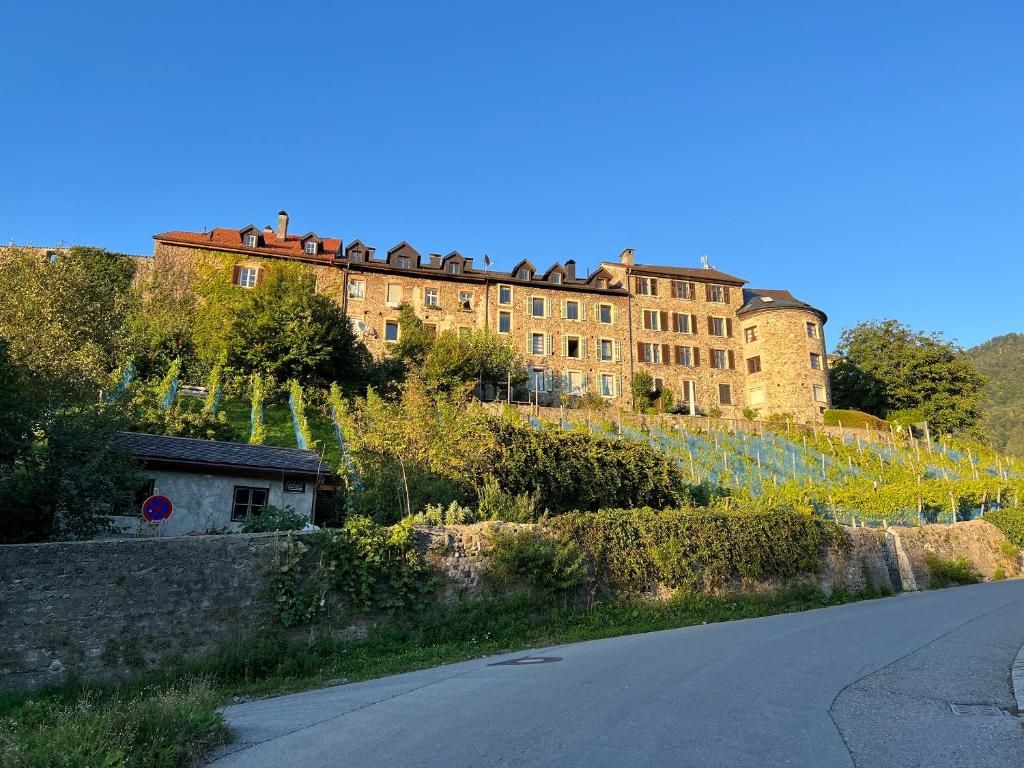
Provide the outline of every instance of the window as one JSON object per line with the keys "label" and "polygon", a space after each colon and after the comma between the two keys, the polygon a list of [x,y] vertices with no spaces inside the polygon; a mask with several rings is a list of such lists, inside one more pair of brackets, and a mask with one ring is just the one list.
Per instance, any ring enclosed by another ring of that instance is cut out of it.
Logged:
{"label": "window", "polygon": [[578,359],[583,357],[583,344],[579,336],[565,336],[565,357]]}
{"label": "window", "polygon": [[718,385],[719,395],[719,402],[723,405],[732,405],[731,384],[721,383]]}
{"label": "window", "polygon": [[708,284],[706,287],[706,298],[708,302],[723,303],[728,303],[729,299],[729,292],[727,287],[715,284]]}
{"label": "window", "polygon": [[459,291],[459,303],[462,311],[473,311],[473,291]]}
{"label": "window", "polygon": [[364,261],[364,256],[363,252],[359,251],[353,251],[350,255],[350,262],[360,262]]}
{"label": "window", "polygon": [[498,285],[498,304],[507,306],[512,304],[512,287],[507,285]]}
{"label": "window", "polygon": [[641,295],[652,296],[658,296],[657,285],[657,279],[648,277],[638,277],[636,282],[637,288],[637,293]]}
{"label": "window", "polygon": [[672,290],[673,298],[688,300],[693,300],[695,296],[695,287],[693,282],[674,280],[672,283]]}
{"label": "window", "polygon": [[750,406],[756,406],[763,405],[765,401],[764,389],[760,387],[752,389],[748,392],[748,401]]}
{"label": "window", "polygon": [[726,318],[720,317],[709,317],[709,331],[710,335],[718,337],[727,337],[728,325]]}
{"label": "window", "polygon": [[598,289],[608,289],[608,279],[603,277],[596,278],[595,284]]}
{"label": "window", "polygon": [[685,346],[676,346],[676,364],[682,366],[693,366],[693,351],[691,347]]}
{"label": "window", "polygon": [[687,406],[687,411],[691,414],[693,414],[695,409],[694,406],[696,398],[696,382],[693,380],[682,380],[682,400]]}
{"label": "window", "polygon": [[817,402],[823,403],[826,402],[826,395],[824,386],[815,384],[816,385],[812,385],[813,399]]}
{"label": "window", "polygon": [[614,379],[612,374],[601,373],[600,376],[600,396],[610,398],[615,396]]}
{"label": "window", "polygon": [[384,338],[386,342],[397,342],[399,338],[399,323],[393,320],[385,321],[385,327]]}
{"label": "window", "polygon": [[256,248],[258,244],[258,235],[254,233],[250,233],[245,236],[245,246],[249,248]]}
{"label": "window", "polygon": [[554,272],[551,276],[551,283],[558,285],[562,284],[562,274],[559,272]]}
{"label": "window", "polygon": [[655,310],[643,310],[643,325],[644,329],[657,331],[661,330],[660,313]]}
{"label": "window", "polygon": [[586,389],[586,380],[581,372],[577,371],[568,371],[566,377],[566,381],[568,393],[572,395],[581,395],[585,393]]}
{"label": "window", "polygon": [[819,353],[815,353],[811,352],[810,355],[810,365],[811,369],[816,370],[821,370],[822,366],[821,356]]}
{"label": "window", "polygon": [[231,516],[231,521],[238,521],[251,514],[258,515],[267,504],[269,492],[269,488],[263,488],[243,486],[235,486]]}
{"label": "window", "polygon": [[143,481],[140,486],[123,498],[113,503],[111,511],[111,514],[124,516],[130,515],[141,516],[143,503],[155,493],[155,480],[151,478]]}
{"label": "window", "polygon": [[599,339],[597,347],[598,347],[598,359],[602,361],[613,361],[614,357],[614,342],[610,339]]}
{"label": "window", "polygon": [[744,338],[746,343],[756,342],[758,338],[757,333],[757,326],[751,326],[744,329]]}
{"label": "window", "polygon": [[755,356],[747,359],[747,370],[748,374],[753,374],[761,372],[761,361],[759,356]]}
{"label": "window", "polygon": [[546,301],[544,298],[533,297],[530,303],[532,317],[545,317]]}
{"label": "window", "polygon": [[712,367],[718,369],[725,369],[729,367],[728,362],[728,353],[726,350],[718,349],[711,349],[711,363]]}
{"label": "window", "polygon": [[254,267],[246,267],[236,267],[236,273],[235,284],[240,287],[247,288],[252,288],[256,286],[258,277],[258,270]]}
{"label": "window", "polygon": [[580,320],[580,305],[578,301],[571,300],[567,300],[564,305],[565,307],[565,319],[570,320]]}
{"label": "window", "polygon": [[401,285],[392,283],[387,285],[386,302],[390,307],[398,307],[401,302]]}
{"label": "window", "polygon": [[650,363],[659,363],[662,361],[661,352],[661,345],[653,343],[642,343],[641,348],[643,362]]}
{"label": "window", "polygon": [[452,260],[447,265],[447,272],[450,274],[459,274],[460,270],[460,265],[458,261]]}
{"label": "window", "polygon": [[695,332],[695,317],[688,314],[684,314],[674,313],[674,326],[673,330],[676,332],[690,334]]}
{"label": "window", "polygon": [[520,280],[524,281],[528,281],[531,279],[532,275],[528,268],[523,267],[518,270],[517,277]]}
{"label": "window", "polygon": [[500,311],[498,314],[498,329],[499,333],[511,333],[511,312],[507,311]]}
{"label": "window", "polygon": [[541,355],[545,354],[545,335],[542,333],[533,333],[531,336],[531,354]]}
{"label": "window", "polygon": [[351,280],[348,284],[348,297],[351,299],[363,299],[365,294],[365,281],[361,280]]}
{"label": "window", "polygon": [[439,307],[438,292],[436,288],[424,288],[424,305],[428,307]]}
{"label": "window", "polygon": [[397,268],[407,269],[411,267],[411,259],[407,256],[397,256]]}
{"label": "window", "polygon": [[317,245],[316,241],[312,240],[307,240],[304,244],[304,251],[306,254],[313,255],[317,254]]}
{"label": "window", "polygon": [[608,304],[599,304],[597,308],[598,310],[598,322],[606,324],[612,324],[614,315],[612,306]]}
{"label": "window", "polygon": [[806,322],[806,330],[808,338],[814,339],[818,338],[818,327],[816,323],[810,322]]}
{"label": "window", "polygon": [[543,369],[535,367],[531,369],[531,389],[534,391],[543,392],[550,391],[552,381],[550,372]]}

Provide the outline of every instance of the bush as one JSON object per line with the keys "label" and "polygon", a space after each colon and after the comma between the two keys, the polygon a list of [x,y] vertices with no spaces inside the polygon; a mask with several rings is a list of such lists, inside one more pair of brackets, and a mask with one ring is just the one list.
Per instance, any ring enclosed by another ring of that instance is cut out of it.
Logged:
{"label": "bush", "polygon": [[[982,518],[987,522],[994,525],[1001,530],[1009,542],[1017,548],[1024,548],[1024,510],[1012,508],[990,510]],[[1012,554],[1016,556],[1016,551]]]}
{"label": "bush", "polygon": [[199,681],[191,681],[162,689],[150,687],[127,691],[117,689],[88,692],[71,701],[56,698],[31,700],[0,718],[0,761],[6,768],[35,768],[39,766],[58,766],[64,768],[171,768],[191,764],[207,751],[227,741],[229,733],[222,716],[217,712],[217,699],[207,684]]}
{"label": "bush", "polygon": [[587,570],[581,551],[572,541],[562,542],[543,532],[535,529],[522,529],[509,532],[498,531],[491,535],[488,565],[484,574],[487,581],[499,589],[526,583],[532,597],[547,600],[566,595],[579,588],[586,580]]}
{"label": "bush", "polygon": [[771,578],[786,579],[819,571],[826,549],[833,544],[843,545],[847,542],[838,526],[820,518],[789,512],[711,512],[703,510],[658,510],[649,509],[613,509],[564,515],[547,523],[563,540],[575,542],[586,555],[593,569],[593,587],[606,592],[652,592],[659,584],[677,588],[716,590],[736,580],[758,581]]}
{"label": "bush", "polygon": [[824,424],[830,426],[841,426],[845,428],[870,429],[887,431],[891,428],[888,422],[874,415],[855,410],[837,409],[827,409],[824,413]]}
{"label": "bush", "polygon": [[536,508],[558,514],[578,510],[595,510],[605,506],[665,508],[681,506],[690,500],[688,485],[680,468],[665,454],[648,444],[629,440],[611,440],[580,431],[564,432],[534,429],[507,422],[494,422],[493,427],[495,439],[493,450],[482,463],[488,475],[493,477],[502,491],[513,496],[537,494]]}
{"label": "bush", "polygon": [[940,558],[932,552],[926,552],[924,558],[931,575],[931,587],[944,587],[953,584],[973,584],[981,581],[982,576],[964,556],[959,556],[951,560],[945,560]]}
{"label": "bush", "polygon": [[523,493],[517,495],[504,492],[493,478],[488,478],[479,492],[478,507],[480,519],[522,523],[531,523],[537,521],[539,512],[537,506],[538,496],[537,492],[527,494]]}
{"label": "bush", "polygon": [[288,506],[283,509],[272,505],[265,505],[258,514],[248,514],[241,521],[241,529],[243,533],[258,533],[280,531],[291,531],[304,529],[309,522],[309,518],[299,513],[293,507]]}
{"label": "bush", "polygon": [[229,423],[224,413],[215,414],[205,409],[191,411],[186,404],[175,402],[172,406],[166,409],[144,404],[137,410],[133,428],[138,431],[154,434],[212,440],[233,441],[237,439],[238,435]]}

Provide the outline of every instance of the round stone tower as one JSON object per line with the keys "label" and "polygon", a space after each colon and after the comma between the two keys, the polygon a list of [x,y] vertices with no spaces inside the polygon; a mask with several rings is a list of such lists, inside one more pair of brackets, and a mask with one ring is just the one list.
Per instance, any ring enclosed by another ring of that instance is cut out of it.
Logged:
{"label": "round stone tower", "polygon": [[798,422],[820,422],[825,409],[831,406],[824,329],[827,318],[824,312],[796,299],[786,291],[772,290],[744,289],[744,305],[737,311],[744,354],[743,371],[746,377],[746,402],[750,408],[758,409],[760,419],[775,414],[790,414]]}

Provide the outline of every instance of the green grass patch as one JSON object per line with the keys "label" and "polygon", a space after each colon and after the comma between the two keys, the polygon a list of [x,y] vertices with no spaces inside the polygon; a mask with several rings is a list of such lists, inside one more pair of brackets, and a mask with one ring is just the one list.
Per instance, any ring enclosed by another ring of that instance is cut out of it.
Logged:
{"label": "green grass patch", "polygon": [[325,462],[332,471],[337,471],[342,463],[342,453],[337,441],[336,433],[331,419],[314,408],[307,408],[307,418],[312,436],[316,444],[316,449],[322,456]]}
{"label": "green grass patch", "polygon": [[296,448],[297,444],[290,410],[286,402],[266,403],[264,411],[266,430],[266,437],[265,444],[281,447]]}
{"label": "green grass patch", "polygon": [[963,555],[950,560],[941,559],[932,552],[925,552],[924,559],[931,575],[930,587],[945,587],[954,584],[962,585],[979,583],[982,579],[981,575]]}
{"label": "green grass patch", "polygon": [[219,411],[224,413],[229,423],[242,441],[247,441],[250,433],[251,419],[251,403],[246,399],[232,399],[222,398],[219,407]]}

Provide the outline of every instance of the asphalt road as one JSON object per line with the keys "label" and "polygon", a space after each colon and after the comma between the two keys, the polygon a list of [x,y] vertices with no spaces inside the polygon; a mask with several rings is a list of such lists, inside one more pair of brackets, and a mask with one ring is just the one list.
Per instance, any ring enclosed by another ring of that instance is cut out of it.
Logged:
{"label": "asphalt road", "polygon": [[[1013,715],[955,715],[949,704],[987,704],[1011,710],[1014,704],[1008,669],[1024,639],[1024,579],[900,596],[813,611],[580,643],[467,662],[383,679],[242,704],[224,710],[238,740],[213,757],[216,768],[428,766],[451,768],[490,766],[626,767],[769,766],[843,767],[1024,766],[1024,728]],[[559,657],[549,663],[492,666],[495,662],[524,657]]]}

